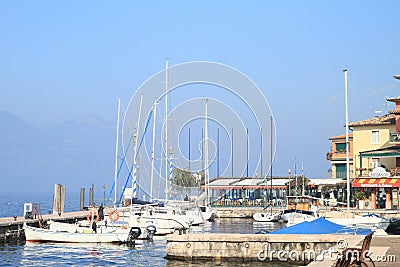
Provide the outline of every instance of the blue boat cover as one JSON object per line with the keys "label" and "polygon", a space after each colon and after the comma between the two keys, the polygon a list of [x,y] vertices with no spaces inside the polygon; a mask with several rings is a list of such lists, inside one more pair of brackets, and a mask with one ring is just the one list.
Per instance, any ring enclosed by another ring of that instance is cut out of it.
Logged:
{"label": "blue boat cover", "polygon": [[305,221],[298,224],[283,228],[270,232],[270,234],[349,234],[366,235],[371,232],[371,229],[350,227],[334,223],[322,217],[317,218],[312,221]]}

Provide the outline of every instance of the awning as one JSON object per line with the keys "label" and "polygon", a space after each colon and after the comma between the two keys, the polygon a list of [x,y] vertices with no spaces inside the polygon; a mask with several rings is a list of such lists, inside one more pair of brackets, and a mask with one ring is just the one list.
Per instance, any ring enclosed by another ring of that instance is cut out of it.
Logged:
{"label": "awning", "polygon": [[400,179],[394,178],[356,178],[352,183],[352,187],[396,187],[396,188],[400,187]]}
{"label": "awning", "polygon": [[396,157],[400,157],[400,146],[390,146],[392,147],[387,147],[374,150],[360,152],[360,158],[377,158]]}

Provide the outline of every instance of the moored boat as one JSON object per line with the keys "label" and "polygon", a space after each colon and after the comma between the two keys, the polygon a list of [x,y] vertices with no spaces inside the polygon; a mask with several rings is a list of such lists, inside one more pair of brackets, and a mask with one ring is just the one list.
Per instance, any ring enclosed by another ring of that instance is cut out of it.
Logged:
{"label": "moored boat", "polygon": [[119,243],[134,242],[134,239],[137,238],[137,229],[132,228],[130,229],[117,229],[115,228],[112,230],[101,232],[96,232],[89,228],[83,232],[79,232],[59,231],[42,228],[33,227],[25,224],[23,228],[25,232],[26,242],[48,242],[71,243]]}
{"label": "moored boat", "polygon": [[260,212],[258,213],[254,213],[253,215],[253,219],[260,222],[272,222],[279,221],[281,218],[281,213],[274,213],[264,212]]}

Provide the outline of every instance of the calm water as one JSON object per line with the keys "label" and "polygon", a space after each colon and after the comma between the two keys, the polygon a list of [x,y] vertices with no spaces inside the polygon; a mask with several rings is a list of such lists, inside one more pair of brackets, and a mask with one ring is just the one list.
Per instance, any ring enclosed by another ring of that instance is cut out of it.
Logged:
{"label": "calm water", "polygon": [[[24,203],[28,202],[31,203],[36,203],[40,204],[40,207],[43,214],[47,214],[52,211],[53,201],[53,193],[16,193],[2,192],[0,195],[0,218],[4,217],[23,216]],[[79,198],[79,193],[74,194],[70,192],[67,192],[65,202],[65,212],[77,211],[80,207]],[[88,199],[85,200],[88,202]]]}
{"label": "calm water", "polygon": [[[155,241],[152,243],[146,242],[133,248],[128,247],[124,245],[88,244],[28,243],[24,245],[0,245],[0,266],[172,266],[203,266],[207,267],[214,266],[291,266],[281,262],[277,263],[263,262],[235,263],[230,262],[226,263],[198,262],[192,263],[177,261],[168,261],[164,258],[166,254],[166,241]],[[201,226],[193,227],[192,232],[200,234],[203,233],[253,233],[263,230],[269,231],[286,226],[284,224],[274,223],[253,223],[253,219],[220,219],[212,223],[207,223]],[[0,217],[8,217],[16,215],[22,216],[24,202],[40,203],[43,210],[52,208],[52,194],[7,194],[0,194]],[[67,197],[65,211],[74,211],[79,209],[79,202],[74,198]]]}

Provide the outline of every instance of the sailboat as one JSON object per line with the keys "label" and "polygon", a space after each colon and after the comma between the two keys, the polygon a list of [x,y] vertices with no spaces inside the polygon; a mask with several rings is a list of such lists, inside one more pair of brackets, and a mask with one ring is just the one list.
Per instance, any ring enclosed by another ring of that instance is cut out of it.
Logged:
{"label": "sailboat", "polygon": [[[30,226],[28,226],[25,222],[23,227],[27,243],[28,242],[46,242],[91,243],[119,243],[134,242],[135,239],[139,237],[141,230],[139,227],[133,226],[131,228],[123,227],[114,227],[114,223],[108,226],[99,221],[99,216],[93,209],[88,216],[88,221],[81,222],[77,222],[74,224],[55,222],[51,221],[47,222],[47,228],[41,228]],[[118,134],[120,111],[120,98],[118,101],[118,111],[116,157],[116,169],[117,167],[118,145]],[[116,190],[117,186],[116,173],[115,174],[115,194],[114,211],[116,211]]]}
{"label": "sailboat", "polygon": [[[270,187],[270,193],[271,203],[269,204],[270,210],[270,212],[264,212],[254,213],[253,215],[253,219],[260,222],[270,222],[279,221],[281,218],[281,212],[275,213],[272,212],[272,188],[273,184],[272,167],[272,156],[273,158],[272,151],[273,144],[272,135],[273,137],[272,132],[273,123],[272,116],[271,117],[271,153],[270,157],[271,157],[270,182],[271,182]],[[266,187],[266,177],[264,177],[264,187]],[[266,191],[264,191],[264,199],[266,196]],[[266,189],[267,188],[263,189],[266,190]]]}

